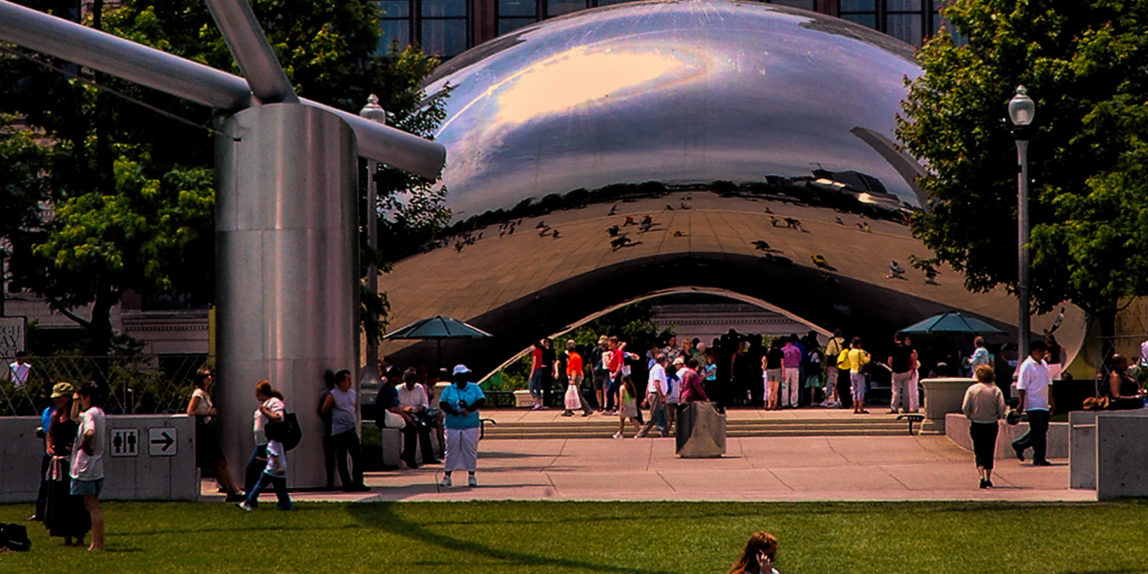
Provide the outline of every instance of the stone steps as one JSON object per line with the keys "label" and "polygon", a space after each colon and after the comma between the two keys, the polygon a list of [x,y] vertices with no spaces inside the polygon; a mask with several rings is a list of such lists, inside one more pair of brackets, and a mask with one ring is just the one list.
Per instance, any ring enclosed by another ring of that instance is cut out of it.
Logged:
{"label": "stone steps", "polygon": [[[843,418],[839,416],[825,419],[755,419],[733,418],[727,420],[727,437],[789,437],[812,436],[902,436],[908,434],[908,423],[894,418],[874,417]],[[503,439],[607,438],[617,431],[617,418],[596,415],[585,419],[578,417],[570,420],[539,422],[501,422],[485,425],[485,438]],[[626,433],[632,432],[632,424],[628,423]],[[915,425],[915,432],[919,431],[920,425]]]}

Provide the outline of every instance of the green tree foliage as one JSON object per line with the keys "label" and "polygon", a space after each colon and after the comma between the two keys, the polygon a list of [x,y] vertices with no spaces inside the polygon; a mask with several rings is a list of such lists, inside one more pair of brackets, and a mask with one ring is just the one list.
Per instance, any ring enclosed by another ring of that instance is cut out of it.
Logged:
{"label": "green tree foliage", "polygon": [[1019,84],[1025,86],[1038,107],[1029,150],[1033,309],[1044,312],[1067,299],[1098,318],[1103,335],[1112,335],[1114,314],[1126,298],[1148,294],[1148,173],[1148,66],[1148,1],[1083,0],[955,0],[944,13],[968,43],[956,43],[946,31],[926,43],[917,56],[925,74],[910,83],[897,133],[907,151],[930,166],[922,185],[930,194],[927,211],[914,218],[914,233],[942,259],[964,274],[966,288],[981,293],[1001,284],[1012,290],[1016,282],[1016,243],[1017,183],[1016,153],[1005,106]]}

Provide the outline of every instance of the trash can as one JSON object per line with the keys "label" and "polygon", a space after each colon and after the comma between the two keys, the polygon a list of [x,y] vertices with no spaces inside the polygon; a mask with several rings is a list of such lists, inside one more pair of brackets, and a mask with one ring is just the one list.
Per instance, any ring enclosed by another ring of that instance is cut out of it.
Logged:
{"label": "trash can", "polygon": [[676,454],[683,458],[714,458],[722,456],[726,449],[726,415],[718,411],[715,404],[710,402],[691,402],[678,405],[676,440]]}

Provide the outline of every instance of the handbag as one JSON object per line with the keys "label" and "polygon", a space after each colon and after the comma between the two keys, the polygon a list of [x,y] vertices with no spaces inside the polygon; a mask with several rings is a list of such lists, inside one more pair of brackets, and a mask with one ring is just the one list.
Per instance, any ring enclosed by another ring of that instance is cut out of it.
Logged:
{"label": "handbag", "polygon": [[580,408],[580,404],[579,393],[577,387],[573,385],[567,385],[567,388],[564,399],[565,407],[568,410],[574,410]]}

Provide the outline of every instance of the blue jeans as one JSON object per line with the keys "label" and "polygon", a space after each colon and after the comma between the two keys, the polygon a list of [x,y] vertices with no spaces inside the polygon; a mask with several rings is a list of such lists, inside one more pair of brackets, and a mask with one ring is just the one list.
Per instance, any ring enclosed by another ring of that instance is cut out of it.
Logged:
{"label": "blue jeans", "polygon": [[543,376],[543,369],[534,369],[531,374],[528,387],[530,393],[533,399],[539,400],[543,398],[542,382]]}
{"label": "blue jeans", "polygon": [[244,483],[244,492],[249,493],[253,490],[260,479],[262,472],[266,467],[266,443],[260,445],[256,445],[251,454],[245,468]]}
{"label": "blue jeans", "polygon": [[606,410],[610,411],[615,410],[620,407],[617,404],[617,398],[620,390],[621,382],[621,375],[616,378],[611,378],[606,391]]}
{"label": "blue jeans", "polygon": [[269,485],[273,486],[278,500],[278,507],[282,510],[292,510],[293,506],[287,491],[285,478],[273,476],[264,472],[260,476],[258,481],[254,487],[247,495],[245,502],[248,507],[255,508],[258,506],[258,497],[261,492],[266,489]]}

